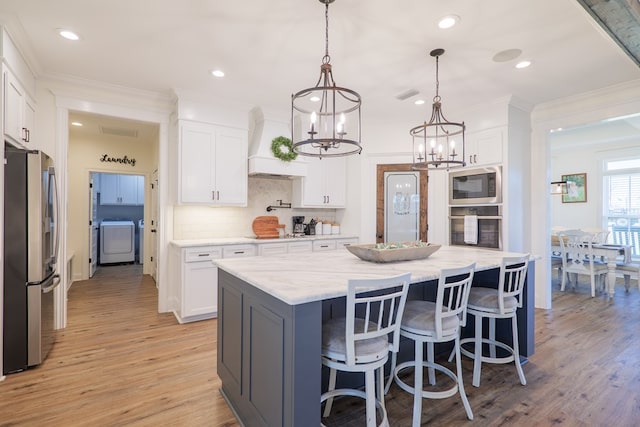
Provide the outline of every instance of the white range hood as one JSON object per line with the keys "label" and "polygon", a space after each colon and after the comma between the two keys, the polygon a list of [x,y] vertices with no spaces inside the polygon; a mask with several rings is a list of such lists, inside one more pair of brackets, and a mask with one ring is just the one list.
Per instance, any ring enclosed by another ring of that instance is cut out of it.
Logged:
{"label": "white range hood", "polygon": [[281,176],[290,177],[306,176],[307,172],[307,163],[299,158],[293,161],[286,162],[274,157],[271,151],[272,140],[279,136],[284,136],[290,138],[291,134],[289,124],[274,114],[265,113],[261,108],[255,107],[249,113],[249,152],[248,165],[249,175]]}

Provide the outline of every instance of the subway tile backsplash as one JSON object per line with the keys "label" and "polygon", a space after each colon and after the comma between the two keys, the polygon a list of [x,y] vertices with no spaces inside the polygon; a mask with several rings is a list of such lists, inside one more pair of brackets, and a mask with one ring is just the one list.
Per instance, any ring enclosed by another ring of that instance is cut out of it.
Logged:
{"label": "subway tile backsplash", "polygon": [[322,220],[336,221],[336,209],[300,209],[278,208],[270,212],[265,211],[268,205],[277,205],[279,199],[284,203],[290,203],[292,195],[292,183],[291,179],[281,178],[248,177],[248,204],[247,208],[229,207],[176,206],[174,210],[174,239],[178,240],[187,239],[199,239],[229,237],[255,237],[252,228],[252,223],[255,217],[263,215],[273,215],[278,217],[281,224],[285,224],[285,233],[292,233],[292,223],[291,216],[296,215],[305,215],[305,224],[312,218],[318,218]]}

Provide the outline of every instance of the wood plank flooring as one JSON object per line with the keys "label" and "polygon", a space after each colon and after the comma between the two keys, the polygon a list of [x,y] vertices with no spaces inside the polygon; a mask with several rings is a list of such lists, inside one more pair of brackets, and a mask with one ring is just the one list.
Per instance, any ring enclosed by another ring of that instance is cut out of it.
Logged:
{"label": "wood plank flooring", "polygon": [[[152,278],[142,275],[138,265],[100,268],[93,280],[74,283],[69,293],[68,327],[60,332],[49,358],[39,367],[8,376],[0,385],[0,426],[239,426],[219,392],[220,382],[216,375],[216,319],[179,326],[172,314],[157,314],[157,292]],[[475,419],[468,422],[458,396],[442,400],[424,400],[422,423],[443,426],[471,425],[484,426],[520,425],[609,426],[636,426],[640,420],[640,292],[636,285],[627,294],[620,285],[612,303],[602,296],[590,297],[588,284],[583,284],[577,289],[554,293],[554,310],[536,310],[536,353],[523,368],[529,385],[521,387],[513,365],[484,365],[481,386],[471,387],[472,361],[464,360],[464,380]],[[393,384],[386,400],[391,426],[411,426],[412,397]],[[343,399],[335,404],[327,426],[364,426],[362,401]]]}

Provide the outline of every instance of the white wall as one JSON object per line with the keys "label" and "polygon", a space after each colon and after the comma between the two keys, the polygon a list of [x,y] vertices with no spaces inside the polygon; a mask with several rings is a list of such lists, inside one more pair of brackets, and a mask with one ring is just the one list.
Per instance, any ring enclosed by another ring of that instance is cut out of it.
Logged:
{"label": "white wall", "polygon": [[603,222],[602,209],[603,204],[602,191],[603,161],[616,155],[621,152],[625,155],[630,155],[640,156],[640,131],[635,139],[623,142],[612,141],[602,144],[598,143],[594,144],[580,136],[576,136],[573,142],[568,148],[558,147],[554,138],[554,134],[550,134],[551,165],[551,175],[554,181],[559,181],[563,175],[581,173],[587,173],[587,201],[583,203],[562,203],[562,195],[554,195],[551,199],[551,226],[562,226],[570,228],[606,228]]}

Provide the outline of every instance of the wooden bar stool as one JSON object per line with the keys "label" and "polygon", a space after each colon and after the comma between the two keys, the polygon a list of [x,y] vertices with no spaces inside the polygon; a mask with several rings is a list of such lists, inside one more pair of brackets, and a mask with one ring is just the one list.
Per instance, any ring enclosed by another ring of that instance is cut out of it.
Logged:
{"label": "wooden bar stool", "polygon": [[[503,258],[500,271],[498,289],[475,286],[470,289],[467,313],[475,317],[475,337],[461,339],[461,351],[464,355],[474,359],[473,386],[480,387],[481,362],[492,363],[509,363],[514,362],[522,385],[526,385],[526,380],[520,363],[516,312],[518,308],[522,307],[522,293],[528,266],[529,254],[521,257],[507,257]],[[496,319],[507,319],[512,318],[512,347],[495,339],[495,330]],[[483,322],[485,318],[489,319],[489,337],[484,339],[482,331]],[[496,346],[508,351],[508,356],[496,357]],[[483,344],[489,344],[489,356],[485,356],[483,352]],[[470,351],[463,346],[468,343],[474,343],[474,352]]]}
{"label": "wooden bar stool", "polygon": [[[392,378],[400,388],[414,395],[413,416],[413,427],[421,426],[422,398],[442,399],[452,396],[459,392],[468,418],[472,421],[473,415],[463,387],[460,348],[460,327],[466,323],[467,301],[474,273],[475,263],[459,268],[443,269],[439,278],[436,298],[435,302],[416,300],[407,301],[400,328],[400,335],[415,340],[415,357],[413,361],[404,362],[396,366],[396,355],[392,354]],[[434,343],[441,343],[454,341],[454,353],[456,357],[457,374],[441,365],[434,362]],[[428,367],[429,384],[435,385],[435,371],[442,372],[454,381],[453,387],[440,391],[427,391],[423,389],[423,367]],[[414,367],[414,383],[412,387],[399,378],[403,370]],[[423,356],[423,346],[427,343],[427,361]]]}
{"label": "wooden bar stool", "polygon": [[[330,368],[328,391],[321,396],[321,402],[327,401],[322,417],[329,416],[334,396],[345,395],[359,397],[366,400],[366,409],[367,427],[376,427],[376,406],[381,411],[381,426],[389,426],[384,401],[384,366],[388,359],[389,350],[396,354],[399,348],[399,329],[407,295],[410,277],[410,272],[397,276],[379,279],[371,279],[349,280],[346,304],[346,316],[330,320],[322,325],[322,364]],[[363,372],[365,376],[365,391],[350,389],[335,389],[337,370],[349,372]]]}

